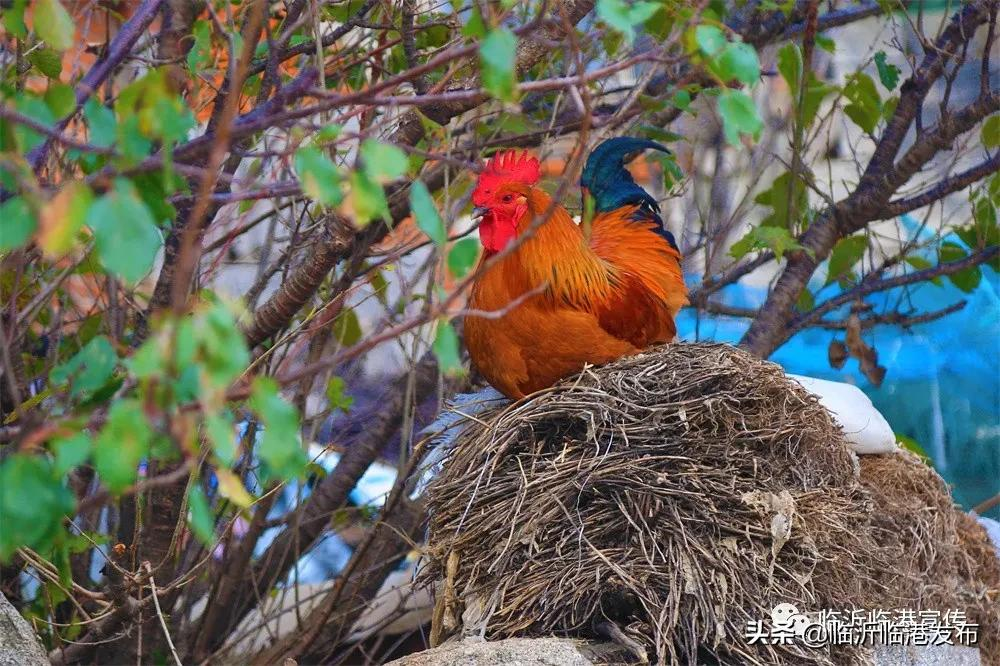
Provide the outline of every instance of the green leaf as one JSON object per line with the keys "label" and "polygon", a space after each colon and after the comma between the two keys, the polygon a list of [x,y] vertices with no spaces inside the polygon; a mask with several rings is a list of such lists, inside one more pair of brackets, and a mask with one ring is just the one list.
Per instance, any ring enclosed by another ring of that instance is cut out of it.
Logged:
{"label": "green leaf", "polygon": [[[213,305],[193,321],[192,340],[188,340],[188,330],[184,325],[178,326],[175,342],[176,364],[181,367],[190,363],[199,363],[212,386],[223,389],[241,374],[250,361],[248,350],[233,313],[226,304],[220,302]],[[197,361],[193,356],[190,346],[193,341],[198,351]]]}
{"label": "green leaf", "polygon": [[685,179],[686,175],[678,164],[674,155],[658,155],[653,158],[660,163],[663,171],[664,186],[668,191],[674,188],[675,185],[681,182]]}
{"label": "green leaf", "polygon": [[235,463],[237,448],[237,433],[231,417],[227,412],[217,414],[209,414],[204,421],[204,431],[215,454],[221,464],[228,467]]}
{"label": "green leaf", "polygon": [[2,13],[3,25],[10,34],[19,39],[26,39],[28,35],[28,30],[24,20],[24,15],[27,4],[27,0],[14,0],[6,5]]}
{"label": "green leaf", "polygon": [[800,294],[796,302],[796,309],[800,312],[810,312],[815,306],[815,299],[813,293],[808,288],[804,288]]}
{"label": "green leaf", "polygon": [[612,30],[607,30],[603,36],[602,43],[605,53],[610,57],[615,57],[618,53],[620,48],[624,42],[624,36],[620,32]]}
{"label": "green leaf", "polygon": [[831,253],[828,266],[827,276],[825,284],[829,284],[847,275],[861,259],[867,247],[867,239],[864,233],[843,238],[835,245]]}
{"label": "green leaf", "polygon": [[388,299],[387,297],[389,284],[385,277],[383,269],[374,269],[369,272],[368,277],[370,283],[376,296],[384,306],[388,306]]}
{"label": "green leaf", "polygon": [[396,146],[371,139],[367,139],[361,143],[360,151],[363,166],[373,180],[382,182],[400,177],[406,173],[408,166],[408,160],[405,153]]}
{"label": "green leaf", "polygon": [[903,448],[919,456],[926,464],[931,465],[934,463],[933,462],[919,442],[911,437],[901,433],[894,433],[897,442],[902,445]]}
{"label": "green leaf", "polygon": [[802,78],[803,64],[802,54],[798,45],[792,42],[788,42],[779,49],[777,56],[777,69],[790,89],[793,101],[798,98],[800,86]]}
{"label": "green leaf", "polygon": [[469,17],[461,30],[461,34],[466,37],[474,39],[479,39],[487,34],[487,28],[477,5],[473,3]]}
{"label": "green leaf", "polygon": [[52,82],[45,94],[44,99],[55,117],[60,118],[66,116],[75,108],[76,102],[75,94],[73,88],[67,84]]}
{"label": "green leaf", "polygon": [[884,51],[880,51],[875,54],[874,59],[881,83],[889,90],[894,90],[898,83],[900,75],[900,70],[897,66],[887,62],[887,56]]}
{"label": "green leaf", "polygon": [[60,52],[54,48],[42,47],[31,50],[26,59],[44,75],[51,79],[57,80],[60,78],[62,69],[62,58]]}
{"label": "green leaf", "polygon": [[659,7],[654,7],[652,15],[645,21],[643,26],[646,32],[657,42],[665,42],[671,34],[676,25],[674,12],[668,10],[666,4],[660,4]]}
{"label": "green leaf", "polygon": [[348,308],[343,310],[334,320],[333,331],[335,337],[342,346],[351,346],[357,343],[361,338],[363,333],[357,315],[353,309]]}
{"label": "green leaf", "polygon": [[270,479],[292,479],[301,473],[308,461],[300,444],[299,421],[295,408],[280,397],[277,385],[272,378],[258,377],[254,382],[250,403],[251,407],[260,418],[262,424],[258,452],[264,467],[264,477]]}
{"label": "green leaf", "polygon": [[631,44],[635,35],[635,26],[640,25],[651,18],[660,7],[657,3],[644,0],[639,0],[629,3],[624,0],[598,0],[597,7],[597,15],[613,28],[623,34],[627,43]]}
{"label": "green leaf", "polygon": [[[48,106],[41,98],[32,94],[22,94],[17,97],[15,104],[19,112],[39,122],[50,126],[55,122],[55,118]],[[14,134],[19,148],[25,153],[40,145],[45,141],[45,137],[34,130],[18,124],[14,126]]]}
{"label": "green leaf", "polygon": [[156,120],[152,128],[153,134],[160,137],[167,143],[177,142],[185,138],[189,129],[196,124],[194,117],[190,110],[177,104],[176,98],[162,98],[155,101],[152,105]]}
{"label": "green leaf", "polygon": [[961,290],[966,293],[970,293],[978,287],[982,278],[981,266],[973,266],[949,276],[950,281]]}
{"label": "green leaf", "polygon": [[176,216],[176,208],[166,199],[169,195],[179,190],[188,188],[186,182],[176,176],[167,173],[163,170],[136,174],[131,179],[157,224],[162,228],[168,226]]}
{"label": "green leaf", "polygon": [[[948,276],[948,279],[957,287],[965,293],[970,293],[978,287],[982,277],[982,274],[979,266],[972,266]],[[949,263],[961,260],[968,256],[966,249],[960,245],[950,241],[943,243],[940,249],[940,261],[943,263]]]}
{"label": "green leaf", "polygon": [[751,45],[741,42],[735,42],[727,45],[721,56],[716,61],[717,72],[725,81],[735,79],[751,86],[759,81],[760,73],[760,64],[756,51]]}
{"label": "green leaf", "polygon": [[101,147],[108,147],[114,144],[117,134],[117,124],[113,111],[99,103],[93,96],[86,103],[83,110],[90,132],[89,141],[95,145]]}
{"label": "green leaf", "polygon": [[346,384],[342,377],[334,376],[327,382],[326,393],[330,410],[340,410],[346,414],[354,403],[354,398],[346,393]]}
{"label": "green leaf", "polygon": [[517,40],[513,33],[505,27],[500,27],[490,32],[480,44],[479,53],[482,70],[482,79],[483,85],[492,96],[505,101],[513,101],[516,97],[516,73],[515,69]]}
{"label": "green leaf", "polygon": [[15,452],[0,463],[0,560],[8,561],[19,547],[27,547],[43,552],[47,552],[60,533],[63,517],[72,513],[75,504],[73,494],[62,483],[49,461],[39,456]]}
{"label": "green leaf", "polygon": [[844,87],[844,96],[852,103],[844,108],[845,114],[868,134],[872,133],[881,117],[882,113],[882,105],[880,96],[873,80],[866,74],[862,72],[855,72]]}
{"label": "green leaf", "polygon": [[763,123],[752,100],[746,93],[736,90],[725,90],[720,95],[718,101],[718,109],[723,121],[723,127],[727,142],[736,147],[740,146],[740,135],[744,134],[751,135],[756,141],[763,127]]}
{"label": "green leaf", "polygon": [[73,248],[77,241],[79,232],[84,224],[87,213],[93,201],[93,192],[81,181],[70,180],[44,204],[39,217],[39,228],[35,241],[48,259],[60,259]]}
{"label": "green leaf", "polygon": [[698,47],[702,54],[709,57],[713,56],[723,49],[728,43],[724,32],[718,27],[714,25],[698,25],[695,30],[695,40]]}
{"label": "green leaf", "polygon": [[0,205],[0,250],[8,250],[23,245],[31,236],[34,232],[37,224],[35,216],[28,203],[23,197],[16,196]]}
{"label": "green leaf", "polygon": [[[932,263],[923,257],[915,255],[910,255],[905,258],[905,261],[916,270],[923,270],[931,267]],[[941,287],[943,283],[940,277],[933,277],[930,281],[933,285]]]}
{"label": "green leaf", "polygon": [[111,377],[118,362],[118,358],[112,345],[106,336],[100,335],[94,337],[67,362],[53,369],[50,376],[51,383],[60,384],[70,380],[70,392],[72,396],[78,396],[86,392],[93,391],[103,386]]}
{"label": "green leaf", "polygon": [[219,495],[241,508],[248,508],[253,504],[254,500],[253,496],[248,492],[242,480],[238,476],[228,469],[223,468],[219,468],[215,470],[218,486]]}
{"label": "green leaf", "polygon": [[765,248],[770,249],[774,252],[778,260],[782,259],[784,253],[791,250],[802,249],[802,247],[787,229],[773,226],[759,226],[752,229],[731,247],[730,254],[735,258],[740,258],[752,250]]}
{"label": "green leaf", "polygon": [[823,35],[816,35],[816,44],[821,48],[829,53],[834,54],[837,49],[835,40],[829,36]]}
{"label": "green leaf", "polygon": [[65,439],[58,439],[52,444],[56,453],[55,468],[56,474],[61,477],[73,469],[81,465],[88,459],[92,446],[91,438],[81,431]]}
{"label": "green leaf", "polygon": [[64,51],[73,45],[75,30],[75,24],[67,11],[58,0],[39,0],[35,3],[34,16],[35,29],[41,39],[45,41],[47,45],[59,51]]}
{"label": "green leaf", "polygon": [[86,224],[94,231],[96,248],[104,267],[127,282],[136,283],[150,271],[162,242],[160,233],[149,210],[140,198],[131,181],[123,178],[116,178],[114,188],[91,205],[86,216]]}
{"label": "green leaf", "polygon": [[668,143],[680,141],[686,138],[682,135],[648,124],[644,124],[639,127],[645,137],[661,143]]}
{"label": "green leaf", "polygon": [[439,367],[444,374],[452,375],[459,374],[463,372],[459,347],[458,335],[450,322],[442,319],[438,323],[435,338],[432,347],[434,352],[438,359]]}
{"label": "green leaf", "polygon": [[351,186],[351,199],[353,206],[355,224],[359,227],[366,227],[373,219],[391,219],[384,191],[383,186],[371,178],[366,171],[352,171],[350,178]]}
{"label": "green leaf", "polygon": [[688,110],[692,100],[691,95],[687,90],[678,90],[672,98],[670,103],[676,108],[682,111]]}
{"label": "green leaf", "polygon": [[143,76],[122,89],[115,102],[115,110],[122,123],[119,139],[123,152],[134,161],[151,151],[153,141],[162,140],[168,144],[184,138],[187,132],[196,123],[192,111],[173,90],[167,78],[165,68],[151,69]]}
{"label": "green leaf", "polygon": [[192,28],[192,35],[194,38],[194,43],[187,56],[187,63],[190,70],[193,74],[197,75],[211,65],[213,61],[211,50],[211,42],[212,26],[209,20],[203,19],[199,19],[194,24]]}
{"label": "green leaf", "polygon": [[811,127],[818,113],[820,105],[827,96],[837,91],[839,89],[817,78],[814,74],[810,72],[807,77],[807,84],[805,94],[803,99],[802,118],[803,126]]}
{"label": "green leaf", "polygon": [[981,140],[984,147],[989,148],[995,148],[1000,146],[1000,114],[994,114],[986,119],[982,127],[981,134]]}
{"label": "green leaf", "polygon": [[214,547],[215,535],[215,519],[208,500],[199,484],[193,484],[190,489],[188,500],[189,512],[189,524],[194,534],[202,544],[209,548]]}
{"label": "green leaf", "polygon": [[418,228],[422,231],[439,247],[443,247],[447,240],[447,232],[443,221],[427,188],[422,181],[417,180],[412,183],[410,190],[410,205]]}
{"label": "green leaf", "polygon": [[135,115],[130,115],[123,118],[118,127],[118,145],[127,164],[136,164],[151,153],[153,145],[152,141],[143,135],[140,118]]}
{"label": "green leaf", "polygon": [[480,245],[478,240],[474,238],[463,238],[456,242],[451,248],[448,254],[447,261],[448,268],[451,274],[456,278],[460,279],[466,276],[473,267],[479,254]]}
{"label": "green leaf", "polygon": [[964,228],[956,228],[955,233],[971,248],[982,248],[987,246],[1000,244],[1000,225],[998,225],[998,216],[997,205],[986,195],[973,200],[973,223]]}
{"label": "green leaf", "polygon": [[103,483],[111,492],[116,494],[125,490],[136,481],[138,465],[148,453],[153,434],[146,419],[140,401],[129,399],[114,402],[109,410],[106,422],[95,442],[94,465]]}
{"label": "green leaf", "polygon": [[968,256],[968,253],[964,247],[952,241],[946,241],[941,246],[939,250],[939,261],[942,263],[949,263],[961,260]]}
{"label": "green leaf", "polygon": [[[775,178],[770,188],[758,194],[754,199],[755,203],[770,206],[774,211],[762,221],[762,226],[775,226],[790,229],[800,220],[808,205],[808,197],[805,186],[799,179],[793,181],[791,171],[787,171]],[[792,203],[796,212],[796,219],[791,221],[789,208],[790,192],[794,183],[794,196]]]}
{"label": "green leaf", "polygon": [[923,270],[931,267],[932,263],[923,257],[915,255],[911,255],[906,257],[905,256],[905,261],[914,268],[918,270]]}
{"label": "green leaf", "polygon": [[163,356],[164,349],[160,340],[154,339],[149,339],[125,362],[128,369],[137,379],[148,379],[156,376],[165,371],[165,360]]}
{"label": "green leaf", "polygon": [[342,125],[334,123],[331,123],[326,125],[316,133],[314,139],[316,143],[325,145],[334,141],[339,137],[343,129]]}
{"label": "green leaf", "polygon": [[312,199],[325,206],[336,206],[344,199],[339,185],[340,177],[337,167],[323,151],[315,146],[309,145],[297,150],[294,157],[295,170],[302,185],[303,192]]}
{"label": "green leaf", "polygon": [[450,26],[440,24],[445,18],[443,14],[422,13],[418,20],[418,28],[415,37],[415,44],[418,50],[443,47],[451,37],[451,31]]}

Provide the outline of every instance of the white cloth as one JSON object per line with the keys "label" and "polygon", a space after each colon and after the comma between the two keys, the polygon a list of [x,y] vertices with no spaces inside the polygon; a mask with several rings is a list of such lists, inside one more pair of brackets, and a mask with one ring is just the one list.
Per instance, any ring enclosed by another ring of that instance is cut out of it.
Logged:
{"label": "white cloth", "polygon": [[870,454],[891,453],[897,449],[896,439],[891,427],[884,417],[875,407],[867,395],[854,385],[792,374],[787,375],[797,381],[808,391],[818,397],[821,404],[829,410],[834,418],[842,427],[848,442],[857,454]]}

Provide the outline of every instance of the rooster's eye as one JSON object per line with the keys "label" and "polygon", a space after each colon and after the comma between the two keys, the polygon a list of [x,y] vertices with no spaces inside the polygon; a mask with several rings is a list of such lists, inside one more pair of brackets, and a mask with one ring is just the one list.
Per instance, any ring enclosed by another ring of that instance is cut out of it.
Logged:
{"label": "rooster's eye", "polygon": [[502,201],[505,203],[511,203],[513,200],[513,195],[509,194],[502,196]]}

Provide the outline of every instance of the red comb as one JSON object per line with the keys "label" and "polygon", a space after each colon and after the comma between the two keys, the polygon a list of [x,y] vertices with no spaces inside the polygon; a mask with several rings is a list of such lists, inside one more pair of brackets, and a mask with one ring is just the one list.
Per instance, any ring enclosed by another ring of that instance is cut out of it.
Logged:
{"label": "red comb", "polygon": [[484,169],[483,175],[503,176],[517,181],[527,185],[534,185],[540,179],[540,164],[538,160],[527,152],[511,150],[495,154]]}
{"label": "red comb", "polygon": [[480,175],[477,184],[476,192],[485,194],[487,190],[492,190],[506,182],[516,182],[531,186],[538,182],[540,175],[540,164],[538,160],[525,151],[510,150],[495,154],[489,161]]}

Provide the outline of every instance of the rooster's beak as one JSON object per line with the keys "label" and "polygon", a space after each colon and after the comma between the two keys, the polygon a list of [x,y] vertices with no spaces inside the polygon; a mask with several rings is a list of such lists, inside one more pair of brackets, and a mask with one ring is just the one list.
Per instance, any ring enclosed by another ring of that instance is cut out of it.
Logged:
{"label": "rooster's beak", "polygon": [[472,211],[471,216],[473,220],[478,220],[482,218],[487,212],[488,214],[488,209],[484,207],[474,207]]}

